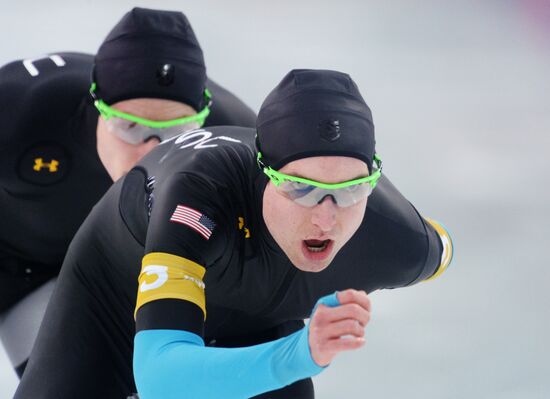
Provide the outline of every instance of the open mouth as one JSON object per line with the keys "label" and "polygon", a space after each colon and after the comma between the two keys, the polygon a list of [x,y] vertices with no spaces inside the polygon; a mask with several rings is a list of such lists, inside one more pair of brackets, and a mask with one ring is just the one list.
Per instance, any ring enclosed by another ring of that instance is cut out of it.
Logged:
{"label": "open mouth", "polygon": [[332,240],[318,240],[312,239],[314,240],[304,240],[305,245],[308,251],[313,253],[317,253],[322,252],[328,247],[331,241]]}

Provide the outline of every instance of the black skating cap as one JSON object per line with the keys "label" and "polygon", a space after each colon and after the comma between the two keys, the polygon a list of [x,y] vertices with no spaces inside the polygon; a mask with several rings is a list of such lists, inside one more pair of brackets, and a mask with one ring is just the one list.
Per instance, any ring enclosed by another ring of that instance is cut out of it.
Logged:
{"label": "black skating cap", "polygon": [[268,96],[261,106],[257,120],[257,146],[262,155],[265,164],[277,169],[294,160],[308,157],[329,155],[354,157],[364,161],[372,173],[372,165],[375,148],[374,128],[371,112],[361,95],[356,85],[348,75],[340,72],[325,70],[301,70],[291,70]]}
{"label": "black skating cap", "polygon": [[183,13],[139,8],[134,8],[124,16],[112,30],[101,45],[95,58],[94,80],[97,84],[96,96],[108,104],[134,98],[157,98],[173,100],[188,104],[198,111],[204,107],[203,95],[206,79],[206,70],[202,51],[189,22]]}

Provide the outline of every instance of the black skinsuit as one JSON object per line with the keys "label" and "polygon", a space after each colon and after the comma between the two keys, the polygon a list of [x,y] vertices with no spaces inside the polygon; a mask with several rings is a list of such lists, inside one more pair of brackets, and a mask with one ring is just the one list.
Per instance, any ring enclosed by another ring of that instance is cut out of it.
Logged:
{"label": "black skinsuit", "polygon": [[[113,183],[98,157],[96,147],[96,132],[98,113],[93,105],[89,92],[93,55],[63,52],[51,55],[31,62],[22,60],[15,61],[0,68],[0,204],[2,219],[0,231],[0,315],[38,287],[57,275],[70,242],[82,222],[95,204]],[[212,93],[213,106],[204,126],[225,125],[255,126],[255,113],[232,94],[209,79],[207,86]],[[18,369],[18,373],[23,372],[24,362]]]}
{"label": "black skinsuit", "polygon": [[[137,330],[158,329],[181,329],[203,334],[206,344],[220,346],[249,345],[274,339],[299,329],[319,298],[336,290],[355,288],[371,292],[378,289],[408,286],[432,276],[441,265],[443,246],[438,234],[384,176],[369,199],[363,223],[327,269],[318,273],[305,273],[293,266],[268,232],[262,217],[262,194],[268,179],[256,165],[254,146],[254,130],[235,127],[216,127],[194,132],[189,132],[156,148],[124,178],[118,181],[92,211],[71,244],[27,370],[15,398],[123,398],[135,390],[132,374],[132,347],[136,328],[133,319],[141,261],[145,254],[159,252],[185,258],[205,267],[207,319],[204,324],[200,308],[190,302],[174,299],[163,299],[145,304],[138,312]],[[192,208],[207,218],[201,223],[211,232],[208,238],[188,225],[170,221],[178,205]],[[312,381],[304,380],[278,391],[261,397],[313,397]]]}

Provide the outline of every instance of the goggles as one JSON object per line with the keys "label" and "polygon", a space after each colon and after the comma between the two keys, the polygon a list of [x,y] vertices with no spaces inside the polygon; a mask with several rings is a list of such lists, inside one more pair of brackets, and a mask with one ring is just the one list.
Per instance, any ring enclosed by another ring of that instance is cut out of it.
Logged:
{"label": "goggles", "polygon": [[322,202],[328,195],[340,207],[348,207],[356,204],[365,199],[371,194],[377,183],[381,175],[382,169],[382,162],[379,156],[374,154],[374,162],[376,166],[372,174],[369,176],[338,183],[324,183],[304,178],[289,175],[279,172],[264,164],[261,160],[262,154],[259,152],[257,156],[258,165],[269,178],[280,194],[304,207],[313,207]]}
{"label": "goggles", "polygon": [[94,101],[94,105],[97,109],[105,121],[108,130],[119,138],[127,143],[135,145],[145,142],[152,138],[158,138],[161,142],[169,139],[189,130],[198,128],[202,126],[210,112],[211,100],[211,94],[209,90],[205,89],[204,94],[204,98],[207,105],[197,114],[181,118],[163,121],[156,121],[147,119],[123,112],[113,108],[97,97],[95,93],[96,84],[94,81],[90,88],[90,93]]}

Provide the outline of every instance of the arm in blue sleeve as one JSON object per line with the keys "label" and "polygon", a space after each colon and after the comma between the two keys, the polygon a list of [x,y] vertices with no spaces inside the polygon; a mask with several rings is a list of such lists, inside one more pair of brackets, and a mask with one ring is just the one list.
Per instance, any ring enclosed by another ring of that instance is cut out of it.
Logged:
{"label": "arm in blue sleeve", "polygon": [[[301,379],[308,378],[319,373],[324,369],[315,363],[311,356],[308,339],[309,325],[284,338],[258,345],[240,348],[219,348],[205,347],[202,338],[190,332],[178,330],[142,330],[135,336],[134,361],[134,373],[140,399],[205,398],[246,398],[283,387]],[[329,306],[339,306],[336,294],[321,298],[319,302]]]}

